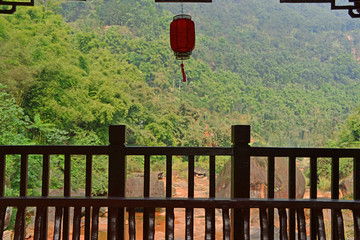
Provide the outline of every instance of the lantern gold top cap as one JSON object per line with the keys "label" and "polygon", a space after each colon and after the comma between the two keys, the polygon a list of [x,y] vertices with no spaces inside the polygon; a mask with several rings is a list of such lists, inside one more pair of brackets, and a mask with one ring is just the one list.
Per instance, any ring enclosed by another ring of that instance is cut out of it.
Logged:
{"label": "lantern gold top cap", "polygon": [[175,16],[174,15],[173,20],[182,19],[191,19],[191,16],[187,14],[180,14]]}

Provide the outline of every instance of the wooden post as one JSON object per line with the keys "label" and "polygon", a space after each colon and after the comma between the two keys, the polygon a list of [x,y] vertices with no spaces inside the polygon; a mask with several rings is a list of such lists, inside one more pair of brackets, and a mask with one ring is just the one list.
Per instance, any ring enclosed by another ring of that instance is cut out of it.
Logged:
{"label": "wooden post", "polygon": [[[109,130],[109,150],[108,191],[108,197],[125,197],[126,175],[126,154],[125,152],[126,148],[125,144],[126,136],[126,129],[125,125],[110,125]],[[124,208],[109,208],[108,229],[108,240],[125,240],[125,213]]]}
{"label": "wooden post", "polygon": [[[250,125],[233,125],[232,128],[232,139],[233,153],[231,161],[231,198],[250,198],[250,145],[249,147],[250,139]],[[231,227],[232,239],[240,239],[249,240],[249,209],[232,209]]]}

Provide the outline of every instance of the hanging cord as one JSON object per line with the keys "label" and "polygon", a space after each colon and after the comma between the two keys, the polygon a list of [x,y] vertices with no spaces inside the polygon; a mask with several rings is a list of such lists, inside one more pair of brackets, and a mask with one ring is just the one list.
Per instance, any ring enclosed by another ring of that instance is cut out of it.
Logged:
{"label": "hanging cord", "polygon": [[[181,65],[180,63],[183,78],[183,82],[186,82],[187,81],[185,72],[184,67],[183,61],[182,59]],[[182,1],[181,3],[181,14],[185,13],[184,12],[184,5]]]}
{"label": "hanging cord", "polygon": [[181,69],[183,78],[183,82],[186,82],[187,81],[185,72],[184,67],[183,60],[180,66],[181,66]]}

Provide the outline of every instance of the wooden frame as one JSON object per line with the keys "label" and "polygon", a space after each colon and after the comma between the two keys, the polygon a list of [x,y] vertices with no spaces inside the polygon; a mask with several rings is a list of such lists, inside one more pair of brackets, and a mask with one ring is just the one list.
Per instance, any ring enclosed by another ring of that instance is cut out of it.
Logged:
{"label": "wooden frame", "polygon": [[331,9],[334,10],[348,10],[348,14],[353,18],[360,18],[360,11],[359,13],[360,5],[360,1],[358,0],[348,0],[349,4],[341,5],[337,4],[336,1],[337,0],[280,0],[280,3],[330,3],[331,5]]}
{"label": "wooden frame", "polygon": [[16,7],[19,6],[34,6],[34,0],[31,0],[27,2],[23,2],[19,1],[20,2],[12,1],[6,1],[0,0],[0,6],[11,6],[11,8],[9,9],[0,9],[0,14],[12,14],[16,11]]}

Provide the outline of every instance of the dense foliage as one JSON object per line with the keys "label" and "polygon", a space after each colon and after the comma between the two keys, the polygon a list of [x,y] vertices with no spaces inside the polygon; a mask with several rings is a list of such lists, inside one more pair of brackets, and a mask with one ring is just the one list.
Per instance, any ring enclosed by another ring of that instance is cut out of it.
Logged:
{"label": "dense foliage", "polygon": [[[107,144],[109,124],[126,124],[128,131],[127,145],[188,146],[230,146],[230,124],[250,124],[252,128],[253,145],[293,146],[324,146],[328,140],[360,103],[359,67],[360,47],[359,22],[344,15],[336,14],[328,9],[317,5],[283,5],[274,0],[224,0],[205,5],[186,5],[185,10],[191,13],[196,24],[197,45],[192,58],[184,64],[189,81],[182,84],[179,63],[175,59],[169,46],[168,31],[173,14],[179,11],[180,6],[172,4],[156,4],[151,0],[115,0],[66,3],[50,0],[29,8],[21,7],[14,15],[0,16],[0,144]],[[61,170],[64,161],[60,156],[53,159],[54,166]],[[96,170],[99,174],[106,170],[100,163]],[[16,173],[8,172],[10,179],[16,178]],[[106,187],[99,183],[98,188],[99,193]]]}

